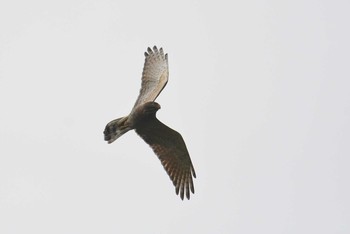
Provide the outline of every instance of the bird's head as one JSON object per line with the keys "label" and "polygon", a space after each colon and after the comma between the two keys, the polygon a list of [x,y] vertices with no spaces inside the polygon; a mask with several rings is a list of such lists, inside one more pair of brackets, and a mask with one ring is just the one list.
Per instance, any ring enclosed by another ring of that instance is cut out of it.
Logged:
{"label": "bird's head", "polygon": [[156,113],[160,108],[160,106],[158,103],[154,102],[148,102],[139,106],[133,111],[129,117],[129,122],[136,128],[139,123],[149,118],[151,118],[155,117]]}
{"label": "bird's head", "polygon": [[152,115],[156,113],[161,107],[158,103],[154,102],[148,102],[146,103],[142,106],[143,112],[145,115]]}

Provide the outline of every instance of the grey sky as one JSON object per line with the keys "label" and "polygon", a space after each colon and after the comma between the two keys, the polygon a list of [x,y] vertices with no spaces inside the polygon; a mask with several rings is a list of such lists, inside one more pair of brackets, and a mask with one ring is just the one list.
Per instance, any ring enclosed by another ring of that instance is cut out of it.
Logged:
{"label": "grey sky", "polygon": [[[350,133],[350,62],[349,1],[143,1],[67,1],[5,1],[0,3],[0,233],[51,233],[170,233],[350,233],[349,147]],[[152,150],[133,132],[128,133],[109,146],[103,139],[102,131],[108,121],[127,114],[133,106],[139,91],[145,49],[153,44],[163,48],[169,55],[170,76],[168,84],[157,100],[162,107],[158,114],[159,119],[182,134],[187,144],[198,178],[194,181],[196,192],[189,201],[183,201],[176,195],[172,184]]]}

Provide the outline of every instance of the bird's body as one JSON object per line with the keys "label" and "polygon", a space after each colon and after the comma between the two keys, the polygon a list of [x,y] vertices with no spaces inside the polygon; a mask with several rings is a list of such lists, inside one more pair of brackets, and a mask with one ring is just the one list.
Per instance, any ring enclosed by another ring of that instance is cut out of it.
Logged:
{"label": "bird's body", "polygon": [[134,129],[139,136],[151,147],[160,160],[164,168],[175,186],[176,192],[183,199],[185,193],[188,200],[190,197],[190,191],[194,194],[194,188],[192,176],[196,177],[195,171],[193,166],[185,143],[181,135],[161,122],[156,117],[156,112],[160,109],[160,105],[154,101],[166,85],[168,80],[168,59],[167,54],[164,55],[162,48],[158,49],[154,46],[152,51],[149,47],[145,54],[146,58],[142,76],[142,83],[139,96],[130,114],[127,116],[116,119],[108,123],[104,131],[104,136],[105,140],[111,143],[130,130]]}

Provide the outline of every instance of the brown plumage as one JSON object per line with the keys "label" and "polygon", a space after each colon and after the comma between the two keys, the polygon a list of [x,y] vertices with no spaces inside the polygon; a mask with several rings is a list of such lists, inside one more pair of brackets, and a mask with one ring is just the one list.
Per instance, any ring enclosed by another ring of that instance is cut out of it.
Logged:
{"label": "brown plumage", "polygon": [[166,85],[168,80],[168,58],[161,47],[159,51],[155,45],[152,49],[148,48],[145,54],[145,62],[142,77],[142,83],[140,93],[134,106],[129,115],[112,121],[105,126],[104,135],[105,140],[111,143],[129,130],[134,129],[139,136],[151,147],[160,160],[163,166],[173,183],[175,187],[176,194],[180,194],[182,200],[185,193],[188,200],[190,198],[190,191],[194,193],[193,177],[197,177],[193,166],[185,143],[181,135],[161,122],[156,117],[156,112],[160,109],[160,105],[154,101]]}

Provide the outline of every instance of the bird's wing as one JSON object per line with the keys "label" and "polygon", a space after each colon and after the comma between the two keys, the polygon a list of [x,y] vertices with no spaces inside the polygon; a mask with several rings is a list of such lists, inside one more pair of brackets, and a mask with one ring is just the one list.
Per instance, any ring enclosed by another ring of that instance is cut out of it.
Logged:
{"label": "bird's wing", "polygon": [[158,49],[155,45],[152,50],[149,46],[146,53],[145,51],[145,61],[142,76],[142,82],[140,92],[136,102],[133,108],[133,111],[138,106],[143,104],[147,102],[154,101],[160,93],[167,83],[168,79],[168,56],[164,53],[162,48]]}
{"label": "bird's wing", "polygon": [[180,194],[181,199],[183,199],[185,193],[188,200],[190,198],[190,191],[194,193],[193,177],[196,178],[196,174],[189,155],[187,148],[183,139],[179,133],[163,124],[159,120],[154,117],[149,120],[141,126],[135,129],[144,141],[149,144],[160,160],[164,168],[175,186],[176,194]]}

